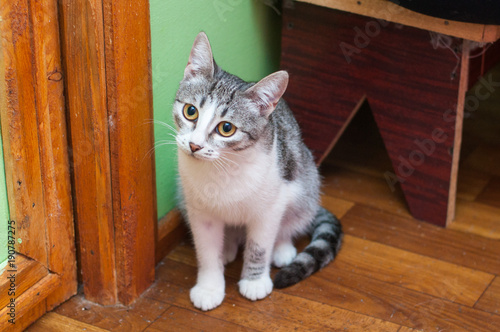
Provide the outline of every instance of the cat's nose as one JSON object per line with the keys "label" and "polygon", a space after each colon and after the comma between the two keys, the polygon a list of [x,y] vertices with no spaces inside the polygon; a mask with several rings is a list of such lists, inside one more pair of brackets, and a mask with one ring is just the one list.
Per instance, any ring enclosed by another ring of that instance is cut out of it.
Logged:
{"label": "cat's nose", "polygon": [[191,142],[189,144],[190,148],[193,153],[202,149],[203,149],[203,147],[198,145]]}

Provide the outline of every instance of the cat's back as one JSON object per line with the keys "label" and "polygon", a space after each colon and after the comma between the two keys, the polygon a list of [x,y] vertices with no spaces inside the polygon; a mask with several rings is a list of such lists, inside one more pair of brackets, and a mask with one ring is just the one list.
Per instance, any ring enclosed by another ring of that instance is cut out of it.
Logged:
{"label": "cat's back", "polygon": [[300,128],[293,113],[284,99],[280,99],[275,110],[271,115],[270,122],[275,133],[277,147],[278,159],[280,166],[282,177],[288,181],[294,181],[299,177],[315,175],[310,173],[317,173],[312,154],[303,141]]}

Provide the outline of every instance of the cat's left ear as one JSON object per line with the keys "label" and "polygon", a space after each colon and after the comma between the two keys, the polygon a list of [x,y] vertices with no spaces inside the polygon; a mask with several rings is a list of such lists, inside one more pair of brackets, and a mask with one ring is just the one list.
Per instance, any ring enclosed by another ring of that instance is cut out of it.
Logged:
{"label": "cat's left ear", "polygon": [[244,92],[257,106],[262,116],[268,117],[273,112],[286,89],[288,84],[289,76],[286,71],[279,71],[267,76]]}
{"label": "cat's left ear", "polygon": [[186,79],[200,76],[204,76],[209,79],[213,77],[215,69],[215,64],[213,58],[211,47],[207,36],[204,32],[200,32],[195,39],[192,48],[189,58],[189,60],[184,72],[184,79]]}

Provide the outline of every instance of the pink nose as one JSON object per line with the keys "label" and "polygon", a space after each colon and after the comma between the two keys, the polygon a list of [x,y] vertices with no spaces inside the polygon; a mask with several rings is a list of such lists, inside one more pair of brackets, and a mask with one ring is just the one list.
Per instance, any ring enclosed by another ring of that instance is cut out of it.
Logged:
{"label": "pink nose", "polygon": [[191,142],[189,144],[190,148],[193,153],[202,149],[203,149],[203,147],[195,144]]}

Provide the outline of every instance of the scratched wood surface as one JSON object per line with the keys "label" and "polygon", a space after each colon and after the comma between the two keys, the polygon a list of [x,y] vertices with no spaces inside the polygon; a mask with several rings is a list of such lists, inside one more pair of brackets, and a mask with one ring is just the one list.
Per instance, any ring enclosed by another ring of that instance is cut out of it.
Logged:
{"label": "scratched wood surface", "polygon": [[2,86],[0,111],[8,198],[9,204],[10,218],[16,222],[16,237],[23,239],[22,243],[16,243],[16,250],[46,266],[48,262],[47,241],[47,235],[44,223],[44,203],[42,179],[42,170],[40,166],[39,142],[37,116],[37,92],[34,74],[36,70],[32,52],[33,40],[29,30],[30,24],[29,5],[28,1],[21,1],[16,5],[9,3],[2,4],[2,61],[0,66],[2,73],[1,81]]}
{"label": "scratched wood surface", "polygon": [[153,117],[152,112],[149,17],[149,6],[147,1],[89,1],[62,1],[60,5],[64,63],[67,77],[67,94],[73,173],[73,186],[83,285],[87,298],[102,304],[130,303],[154,281],[154,236],[157,219],[154,156],[147,153],[153,146],[152,127],[146,124]]}
{"label": "scratched wood surface", "polygon": [[61,35],[64,67],[66,78],[66,88],[72,169],[73,192],[75,208],[75,218],[79,247],[79,258],[84,288],[88,298],[103,304],[114,304],[117,298],[116,287],[114,231],[113,222],[108,120],[106,102],[106,85],[102,5],[100,1],[62,1],[60,5],[61,13]]}
{"label": "scratched wood surface", "polygon": [[[22,255],[18,255],[16,258],[17,268],[17,273],[12,273],[7,269],[1,274],[0,285],[0,294],[8,294],[11,287],[11,280],[6,278],[12,274],[15,274],[16,280],[16,291],[19,296],[47,275],[48,273],[47,269],[41,264],[33,260],[27,258]],[[0,308],[4,308],[11,299],[7,296],[0,297]]]}
{"label": "scratched wood surface", "polygon": [[[25,261],[19,254],[19,279],[15,281],[20,286],[16,293],[17,303],[15,330],[21,330],[52,308],[76,293],[77,287],[72,202],[70,186],[65,109],[61,63],[57,0],[2,2],[0,27],[2,39],[0,61],[0,93],[2,136],[10,217],[15,223],[16,252],[25,256]],[[6,317],[3,307],[0,330]],[[8,295],[2,292],[2,301]]]}
{"label": "scratched wood surface", "polygon": [[38,110],[37,116],[39,131],[41,165],[44,193],[44,207],[46,216],[48,263],[49,270],[59,275],[63,286],[55,290],[47,300],[47,306],[49,310],[75,293],[77,287],[74,225],[68,150],[68,134],[66,124],[66,112],[60,46],[57,1],[51,0],[30,2],[34,28],[33,30],[35,75],[37,91],[36,99]]}
{"label": "scratched wood surface", "polygon": [[103,332],[108,330],[102,329],[70,318],[56,313],[51,312],[46,315],[39,320],[36,325],[30,328],[31,331],[38,331],[42,332],[47,331],[60,332],[64,332],[74,330],[93,332]]}
{"label": "scratched wood surface", "polygon": [[121,303],[128,304],[134,300],[154,282],[155,252],[155,225],[157,221],[155,165],[154,154],[149,153],[154,143],[153,126],[146,125],[153,117],[151,78],[149,5],[147,0],[118,0],[103,1],[105,36],[107,110],[110,146],[113,207],[118,298]]}

